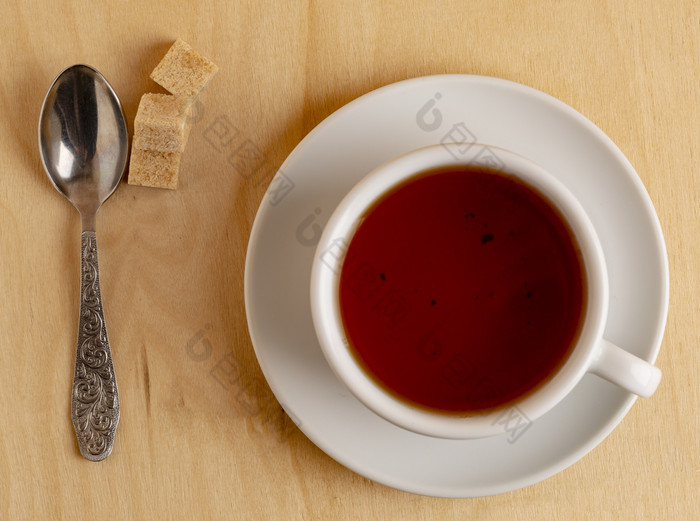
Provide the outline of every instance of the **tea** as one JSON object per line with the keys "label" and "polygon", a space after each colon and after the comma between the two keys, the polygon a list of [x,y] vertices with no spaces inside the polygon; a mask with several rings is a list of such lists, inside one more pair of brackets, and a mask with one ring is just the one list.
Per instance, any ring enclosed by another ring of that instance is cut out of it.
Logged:
{"label": "tea", "polygon": [[341,272],[340,311],[351,351],[369,376],[395,397],[419,407],[444,413],[468,415],[508,406],[542,386],[564,364],[575,345],[584,317],[586,305],[585,271],[578,246],[569,226],[556,208],[536,190],[506,173],[479,166],[467,166],[421,173],[386,194],[367,211],[349,243]]}

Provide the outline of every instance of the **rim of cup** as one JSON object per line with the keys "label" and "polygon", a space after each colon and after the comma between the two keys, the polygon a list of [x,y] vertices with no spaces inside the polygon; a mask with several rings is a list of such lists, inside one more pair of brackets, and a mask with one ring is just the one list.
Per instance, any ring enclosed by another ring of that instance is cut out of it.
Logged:
{"label": "rim of cup", "polygon": [[[313,323],[324,355],[336,376],[360,402],[380,416],[396,425],[417,433],[440,438],[463,439],[478,438],[502,434],[515,425],[523,432],[536,419],[554,407],[574,388],[593,363],[603,335],[608,305],[608,280],[602,248],[591,222],[583,208],[567,188],[553,175],[541,166],[519,154],[502,148],[483,144],[470,144],[465,151],[465,144],[443,144],[425,147],[406,153],[378,167],[368,174],[347,193],[329,218],[316,249],[312,267],[310,292]],[[340,276],[345,252],[365,212],[384,195],[399,185],[430,170],[460,166],[481,165],[513,175],[546,197],[567,222],[581,251],[586,281],[586,309],[576,344],[567,359],[553,375],[534,391],[508,405],[493,410],[462,415],[436,412],[416,407],[391,395],[372,379],[359,364],[351,352],[341,317],[339,297]]]}

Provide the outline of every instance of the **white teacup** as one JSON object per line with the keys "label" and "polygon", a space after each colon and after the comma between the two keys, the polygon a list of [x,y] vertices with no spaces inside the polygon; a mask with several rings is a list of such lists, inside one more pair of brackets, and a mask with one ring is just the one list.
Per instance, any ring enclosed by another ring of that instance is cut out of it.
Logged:
{"label": "white teacup", "polygon": [[[588,371],[640,396],[647,397],[653,394],[661,378],[661,370],[606,340],[603,335],[608,309],[608,279],[603,252],[594,228],[581,205],[561,182],[543,168],[518,154],[496,147],[474,144],[464,154],[464,145],[448,144],[427,147],[403,155],[375,169],[356,185],[340,203],[328,221],[317,248],[311,273],[311,307],[315,329],[323,352],[334,373],[363,404],[386,420],[411,431],[435,437],[459,439],[477,438],[503,434],[503,414],[517,414],[523,421],[532,422],[555,406],[575,387]],[[344,258],[344,252],[364,214],[375,202],[398,185],[424,171],[470,164],[479,164],[496,168],[518,178],[541,193],[556,207],[567,222],[581,250],[587,284],[587,300],[585,313],[576,344],[567,360],[545,384],[510,407],[511,411],[501,409],[486,413],[462,416],[442,414],[415,407],[394,397],[376,383],[359,364],[351,352],[342,322],[339,297],[340,274]]]}

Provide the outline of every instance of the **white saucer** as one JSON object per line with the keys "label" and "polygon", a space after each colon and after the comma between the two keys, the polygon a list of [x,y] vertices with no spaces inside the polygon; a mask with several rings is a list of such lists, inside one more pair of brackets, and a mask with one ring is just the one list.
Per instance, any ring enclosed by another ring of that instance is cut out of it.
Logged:
{"label": "white saucer", "polygon": [[407,151],[443,141],[477,141],[510,149],[535,161],[559,177],[582,203],[597,230],[605,253],[610,280],[610,308],[605,337],[652,363],[658,355],[666,319],[669,289],[667,256],[659,222],[649,197],[630,163],[604,133],[572,108],[539,91],[500,79],[459,74],[411,79],[370,92],[332,114],[304,138],[281,167],[259,209],[248,246],[245,275],[245,298],[249,329],[259,363],[276,397],[301,430],[324,452],[353,471],[388,486],[420,494],[451,497],[471,497],[501,493],[536,483],[568,467],[589,452],[617,426],[635,401],[635,396],[589,374],[564,401],[516,438],[506,435],[486,439],[460,441],[433,439],[402,430],[376,416],[356,400],[333,375],[320,350],[310,318],[309,281],[312,259],[323,225],[344,194],[372,168]]}

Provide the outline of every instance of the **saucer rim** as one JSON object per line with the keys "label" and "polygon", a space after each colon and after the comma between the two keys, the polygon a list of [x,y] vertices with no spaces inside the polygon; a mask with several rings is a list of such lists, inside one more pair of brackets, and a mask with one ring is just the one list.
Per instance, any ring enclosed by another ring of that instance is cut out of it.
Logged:
{"label": "saucer rim", "polygon": [[[610,415],[583,443],[563,457],[537,471],[528,473],[526,477],[500,481],[499,486],[469,487],[469,493],[457,486],[449,489],[443,485],[434,488],[403,480],[399,477],[380,472],[371,467],[361,467],[333,448],[333,444],[309,432],[305,426],[300,424],[290,406],[280,399],[284,394],[273,377],[265,357],[259,356],[259,341],[251,310],[254,297],[251,292],[254,252],[261,236],[260,229],[270,208],[266,201],[267,193],[259,205],[251,230],[246,252],[244,279],[244,296],[248,330],[258,362],[269,386],[286,412],[308,439],[330,457],[352,471],[367,478],[390,487],[420,495],[451,498],[482,497],[509,492],[535,484],[564,470],[581,459],[598,445],[617,427],[636,401],[637,396],[630,393],[614,415]],[[295,147],[278,170],[276,177],[300,154],[303,148],[336,119],[367,100],[415,83],[435,81],[465,81],[486,83],[498,88],[507,88],[538,98],[584,127],[614,156],[627,178],[631,180],[650,220],[655,246],[656,260],[660,266],[659,281],[663,299],[656,318],[656,333],[649,343],[650,349],[649,355],[643,358],[653,364],[656,360],[660,351],[668,316],[670,284],[668,254],[659,218],[644,184],[632,165],[613,141],[595,124],[572,107],[552,96],[536,89],[510,80],[491,76],[460,74],[443,74],[416,77],[389,84],[368,92],[344,105],[326,117],[307,134]]]}

